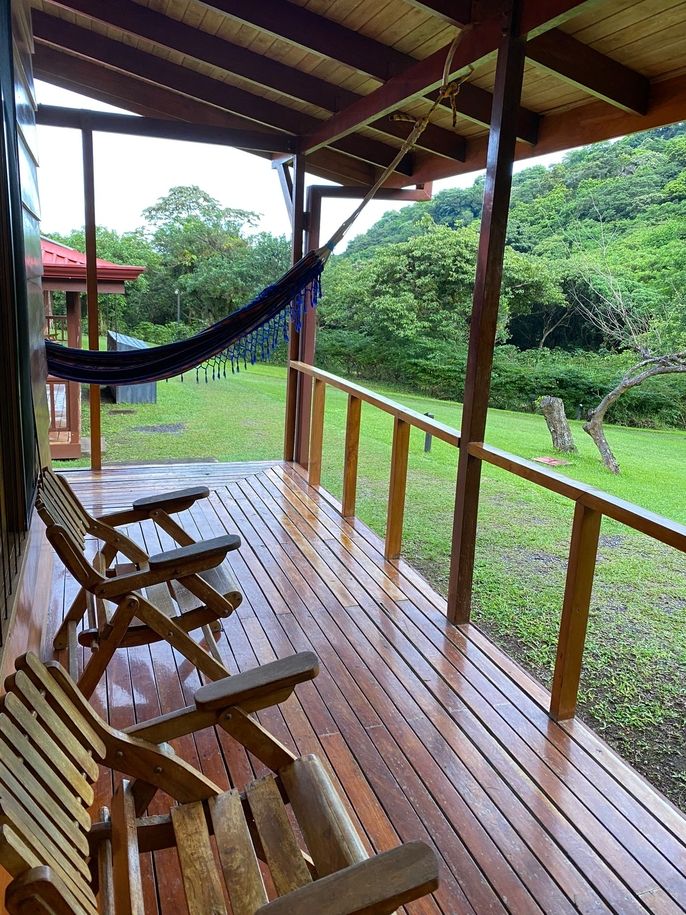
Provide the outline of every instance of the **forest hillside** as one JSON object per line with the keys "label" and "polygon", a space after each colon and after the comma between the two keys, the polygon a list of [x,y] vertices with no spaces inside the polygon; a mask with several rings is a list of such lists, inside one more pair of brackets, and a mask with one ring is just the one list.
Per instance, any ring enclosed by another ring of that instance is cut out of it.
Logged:
{"label": "forest hillside", "polygon": [[[686,350],[686,125],[680,124],[569,152],[558,165],[528,167],[514,176],[491,404],[508,409],[531,411],[540,395],[561,395],[571,416],[584,416],[632,365],[645,356]],[[334,258],[325,275],[325,297],[319,315],[318,363],[344,374],[395,383],[442,398],[461,399],[484,178],[480,178],[470,188],[442,191],[431,200],[386,213],[368,232],[353,239],[345,253]],[[686,420],[686,375],[669,374],[635,387],[613,406],[608,419],[629,425],[682,426]]]}

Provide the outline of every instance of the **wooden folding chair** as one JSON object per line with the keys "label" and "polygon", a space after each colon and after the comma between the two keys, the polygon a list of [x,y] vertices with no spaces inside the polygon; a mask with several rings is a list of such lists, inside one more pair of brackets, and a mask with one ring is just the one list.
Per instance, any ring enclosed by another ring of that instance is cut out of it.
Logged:
{"label": "wooden folding chair", "polygon": [[[54,638],[55,650],[67,650],[69,671],[83,692],[90,697],[116,648],[145,644],[162,639],[169,642],[212,680],[227,676],[211,627],[219,619],[229,616],[243,599],[225,560],[227,553],[241,546],[237,535],[225,535],[196,543],[170,515],[189,509],[194,502],[209,495],[207,487],[195,487],[137,500],[130,509],[96,518],[87,512],[65,479],[45,467],[41,474],[36,508],[47,528],[47,537],[61,560],[81,587]],[[179,544],[179,548],[150,555],[116,527],[150,519]],[[78,644],[92,648],[93,653],[78,678]],[[92,560],[86,552],[87,535],[102,543]],[[202,628],[209,653],[187,634]],[[114,562],[119,553],[129,562],[117,566]],[[78,627],[85,615],[89,623],[80,633]]]}
{"label": "wooden folding chair", "polygon": [[[93,710],[64,669],[54,663],[43,665],[34,654],[18,660],[16,674],[6,681],[7,692],[0,706],[0,862],[13,878],[4,897],[9,915],[144,915],[139,853],[175,847],[178,852],[184,893],[190,915],[226,915],[230,901],[232,915],[382,915],[437,888],[437,862],[429,847],[415,842],[369,859],[350,819],[323,766],[312,756],[297,758],[260,730],[247,711],[268,706],[290,694],[297,683],[317,675],[317,657],[307,652],[199,689],[195,706],[122,732],[109,727]],[[250,783],[244,792],[224,791],[155,740],[196,730],[214,723],[222,725],[275,770],[273,774]],[[99,761],[125,774],[102,820],[92,825],[89,813]],[[142,816],[158,787],[180,802],[167,816]],[[268,868],[277,897],[269,901],[259,860]],[[290,806],[299,829],[294,830],[286,805]]]}

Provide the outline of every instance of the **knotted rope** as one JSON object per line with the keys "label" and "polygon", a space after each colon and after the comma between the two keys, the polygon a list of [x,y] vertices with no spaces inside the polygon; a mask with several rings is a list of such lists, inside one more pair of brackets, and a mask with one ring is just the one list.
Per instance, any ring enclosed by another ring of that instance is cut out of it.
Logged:
{"label": "knotted rope", "polygon": [[468,25],[456,35],[448,50],[443,69],[442,84],[430,109],[423,117],[416,119],[408,115],[400,115],[396,120],[413,120],[413,127],[391,162],[382,172],[353,212],[334,233],[326,244],[321,247],[317,253],[325,262],[335,247],[341,240],[366,206],[371,201],[405,156],[416,144],[428,126],[435,111],[444,101],[449,100],[452,111],[452,123],[455,128],[457,121],[457,97],[462,85],[472,72],[471,67],[468,73],[451,81],[450,73],[455,54],[464,36],[472,26]]}

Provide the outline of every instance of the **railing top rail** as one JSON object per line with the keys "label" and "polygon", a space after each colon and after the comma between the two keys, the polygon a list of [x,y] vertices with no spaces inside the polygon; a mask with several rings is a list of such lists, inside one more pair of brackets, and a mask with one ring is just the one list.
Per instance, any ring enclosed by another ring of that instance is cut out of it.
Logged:
{"label": "railing top rail", "polygon": [[686,552],[686,526],[629,502],[562,475],[495,447],[479,443],[471,443],[468,452],[475,457],[501,468],[550,490],[594,509],[615,520],[680,550]]}
{"label": "railing top rail", "polygon": [[[468,452],[476,458],[508,471],[569,499],[583,504],[600,512],[604,515],[686,553],[686,526],[627,501],[565,476],[506,451],[483,443],[470,443]],[[309,364],[293,360],[290,365],[293,369],[320,380],[424,431],[454,446],[458,446],[460,441],[460,431],[428,417],[361,386]]]}
{"label": "railing top rail", "polygon": [[306,363],[291,360],[290,367],[304,374],[309,375],[358,398],[407,423],[433,435],[437,438],[454,446],[459,446],[460,434],[459,430],[419,413],[377,393]]}

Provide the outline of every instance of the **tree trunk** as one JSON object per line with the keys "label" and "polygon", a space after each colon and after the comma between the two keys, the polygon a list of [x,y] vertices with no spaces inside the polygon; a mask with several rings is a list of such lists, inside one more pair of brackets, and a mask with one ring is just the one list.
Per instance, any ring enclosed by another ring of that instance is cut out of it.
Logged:
{"label": "tree trunk", "polygon": [[607,411],[626,391],[639,385],[648,378],[663,374],[686,372],[686,351],[646,359],[631,368],[614,389],[603,398],[595,409],[589,412],[588,419],[583,428],[594,441],[600,453],[604,465],[613,473],[619,474],[620,467],[605,436],[604,429],[604,422]]}
{"label": "tree trunk", "polygon": [[544,416],[551,435],[553,446],[556,450],[566,453],[572,453],[577,451],[573,438],[572,432],[566,416],[564,404],[560,398],[551,396],[543,396],[539,401],[540,408]]}

